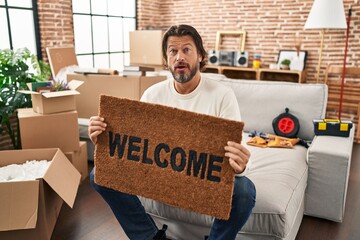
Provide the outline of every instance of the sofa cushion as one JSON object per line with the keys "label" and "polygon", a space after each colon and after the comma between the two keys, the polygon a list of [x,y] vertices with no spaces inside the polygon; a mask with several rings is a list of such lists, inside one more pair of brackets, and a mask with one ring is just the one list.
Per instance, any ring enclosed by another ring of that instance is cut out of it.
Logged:
{"label": "sofa cushion", "polygon": [[224,84],[230,86],[234,91],[238,101],[242,119],[245,123],[244,131],[255,131],[267,133],[274,133],[272,125],[273,119],[285,111],[285,108],[289,108],[291,114],[295,115],[299,119],[300,127],[298,137],[307,140],[311,140],[314,136],[313,119],[321,119],[325,117],[327,101],[327,85],[323,84],[304,84],[284,82],[276,82],[248,80],[238,80],[223,78],[212,78],[220,81]]}
{"label": "sofa cushion", "polygon": [[[308,169],[306,158],[307,150],[304,146],[297,145],[290,149],[278,148],[263,148],[248,146],[247,147],[251,152],[252,165],[248,176],[255,184],[257,191],[257,199],[255,207],[248,221],[240,232],[252,234],[269,235],[278,238],[285,238],[290,233],[299,210],[302,211],[301,207],[307,185]],[[246,136],[243,140],[246,141]]]}
{"label": "sofa cushion", "polygon": [[[251,153],[252,165],[250,170],[248,176],[254,183],[257,189],[256,205],[248,221],[243,228],[241,232],[251,234],[257,234],[282,238],[287,236],[290,232],[298,213],[301,209],[306,185],[307,177],[306,150],[304,147],[298,145],[291,149],[269,148],[262,148],[247,146]],[[212,217],[187,211],[148,199],[140,198],[147,212],[153,215],[159,216],[163,218],[173,219],[191,224],[209,227],[210,229],[213,219]],[[244,144],[250,138],[244,133],[243,138]],[[184,239],[186,239],[186,233],[184,233]]]}

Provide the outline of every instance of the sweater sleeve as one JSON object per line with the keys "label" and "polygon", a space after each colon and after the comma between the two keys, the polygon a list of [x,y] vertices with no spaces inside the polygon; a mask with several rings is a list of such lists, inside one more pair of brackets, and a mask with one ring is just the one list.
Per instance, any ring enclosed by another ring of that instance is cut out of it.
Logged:
{"label": "sweater sleeve", "polygon": [[229,91],[224,96],[221,103],[221,107],[220,117],[227,119],[238,121],[241,121],[241,116],[239,106],[235,95],[233,91],[234,90],[229,89]]}

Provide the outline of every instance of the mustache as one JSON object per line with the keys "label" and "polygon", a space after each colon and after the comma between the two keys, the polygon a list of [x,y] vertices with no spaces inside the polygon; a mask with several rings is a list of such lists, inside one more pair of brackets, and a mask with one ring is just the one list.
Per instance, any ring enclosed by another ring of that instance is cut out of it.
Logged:
{"label": "mustache", "polygon": [[174,68],[183,67],[188,67],[189,68],[190,67],[189,64],[188,64],[184,62],[180,62],[176,64],[175,63]]}

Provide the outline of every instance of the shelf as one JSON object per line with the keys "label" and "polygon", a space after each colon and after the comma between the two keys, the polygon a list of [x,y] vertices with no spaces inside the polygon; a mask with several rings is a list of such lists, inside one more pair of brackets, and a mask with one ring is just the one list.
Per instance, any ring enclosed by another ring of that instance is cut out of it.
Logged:
{"label": "shelf", "polygon": [[251,80],[256,79],[258,79],[258,71],[255,69],[249,68],[231,67],[223,67],[222,70],[222,74],[229,78],[249,79]]}
{"label": "shelf", "polygon": [[258,79],[260,80],[279,81],[285,81],[303,83],[307,80],[305,78],[306,76],[306,72],[302,71],[287,70],[267,69],[259,69]]}
{"label": "shelf", "polygon": [[206,67],[206,69],[204,72],[224,74],[228,78],[238,79],[253,80],[279,81],[283,81],[303,83],[306,81],[306,72],[304,71],[285,70],[271,69],[261,69],[245,68],[229,66],[215,66],[211,65]]}
{"label": "shelf", "polygon": [[221,73],[221,67],[219,66],[206,66],[206,68],[204,72],[209,73]]}

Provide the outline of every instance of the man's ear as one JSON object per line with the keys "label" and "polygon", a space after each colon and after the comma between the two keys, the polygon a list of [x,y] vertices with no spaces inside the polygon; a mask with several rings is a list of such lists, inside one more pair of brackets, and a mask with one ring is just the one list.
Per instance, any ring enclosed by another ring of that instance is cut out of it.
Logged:
{"label": "man's ear", "polygon": [[203,58],[202,57],[199,51],[198,54],[199,62],[201,62]]}

